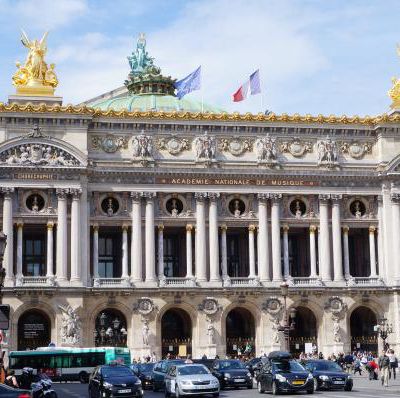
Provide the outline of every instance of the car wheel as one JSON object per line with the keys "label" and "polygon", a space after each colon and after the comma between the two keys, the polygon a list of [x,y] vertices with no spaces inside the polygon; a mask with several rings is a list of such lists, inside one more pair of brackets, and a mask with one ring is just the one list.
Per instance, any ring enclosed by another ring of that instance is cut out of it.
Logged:
{"label": "car wheel", "polygon": [[79,379],[80,383],[84,384],[88,382],[88,374],[85,372],[80,372],[78,378],[79,376]]}
{"label": "car wheel", "polygon": [[175,398],[180,398],[179,390],[178,386],[175,386]]}
{"label": "car wheel", "polygon": [[166,388],[164,392],[165,398],[169,398],[170,396],[170,394],[167,390]]}
{"label": "car wheel", "polygon": [[257,384],[257,389],[260,394],[262,394],[265,392],[265,388],[264,390],[260,381],[258,381]]}
{"label": "car wheel", "polygon": [[309,389],[311,390],[307,390],[307,394],[313,394],[314,393],[314,389]]}
{"label": "car wheel", "polygon": [[247,389],[252,389],[253,388],[253,384],[248,384],[247,387]]}
{"label": "car wheel", "polygon": [[279,395],[279,389],[276,382],[274,381],[272,384],[272,395]]}
{"label": "car wheel", "polygon": [[344,389],[344,391],[351,391],[352,389],[352,385],[348,385],[350,386],[345,386]]}
{"label": "car wheel", "polygon": [[313,380],[314,387],[314,391],[318,391],[319,390],[318,381],[315,377]]}
{"label": "car wheel", "polygon": [[158,389],[156,383],[153,383],[153,389],[152,387],[153,391],[154,392],[158,392]]}

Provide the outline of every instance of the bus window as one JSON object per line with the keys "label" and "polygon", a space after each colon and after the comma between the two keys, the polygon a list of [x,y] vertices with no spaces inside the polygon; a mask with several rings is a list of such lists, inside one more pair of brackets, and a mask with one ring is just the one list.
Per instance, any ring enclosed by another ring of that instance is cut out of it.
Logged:
{"label": "bus window", "polygon": [[62,368],[69,368],[70,366],[70,355],[63,355],[62,358]]}

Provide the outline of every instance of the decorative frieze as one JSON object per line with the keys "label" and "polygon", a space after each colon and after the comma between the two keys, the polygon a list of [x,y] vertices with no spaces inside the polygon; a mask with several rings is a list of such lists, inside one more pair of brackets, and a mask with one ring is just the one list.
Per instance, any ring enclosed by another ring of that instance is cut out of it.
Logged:
{"label": "decorative frieze", "polygon": [[160,150],[166,150],[169,154],[173,155],[177,155],[183,151],[188,150],[190,149],[189,140],[185,138],[181,138],[173,137],[169,139],[164,138],[160,138],[157,142],[157,149]]}
{"label": "decorative frieze", "polygon": [[289,153],[293,156],[296,157],[303,157],[306,153],[310,152],[311,153],[313,149],[313,146],[311,142],[307,141],[300,140],[300,139],[295,137],[290,141],[285,141],[281,142],[280,147],[281,152],[285,153]]}
{"label": "decorative frieze", "polygon": [[337,168],[339,165],[339,160],[338,155],[339,149],[337,143],[329,137],[324,140],[319,140],[316,145],[317,149],[317,166],[323,166],[329,168]]}
{"label": "decorative frieze", "polygon": [[276,141],[276,139],[267,135],[267,136],[260,138],[256,140],[254,145],[258,163],[260,164],[264,164],[271,167],[278,164],[277,156],[278,152]]}
{"label": "decorative frieze", "polygon": [[215,137],[209,136],[207,131],[205,131],[204,135],[196,137],[193,142],[193,148],[195,155],[196,162],[202,161],[209,162],[215,160],[216,154],[216,142]]}
{"label": "decorative frieze", "polygon": [[222,138],[219,143],[219,147],[222,152],[228,152],[233,155],[235,156],[239,156],[248,151],[251,151],[252,149],[253,142],[249,139],[231,138],[232,139]]}
{"label": "decorative frieze", "polygon": [[114,153],[121,149],[128,149],[128,141],[129,141],[128,137],[120,136],[108,135],[104,136],[100,135],[95,135],[91,137],[91,146],[93,150],[102,150],[107,153]]}
{"label": "decorative frieze", "polygon": [[143,129],[141,134],[137,135],[132,138],[132,151],[133,159],[141,161],[143,163],[153,160],[153,142],[152,137],[145,135]]}

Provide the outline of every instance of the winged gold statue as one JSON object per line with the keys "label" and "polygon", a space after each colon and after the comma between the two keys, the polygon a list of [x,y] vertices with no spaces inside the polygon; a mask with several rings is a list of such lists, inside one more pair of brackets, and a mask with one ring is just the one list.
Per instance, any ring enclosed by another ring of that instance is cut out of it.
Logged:
{"label": "winged gold statue", "polygon": [[21,40],[22,44],[29,50],[24,66],[18,61],[16,62],[17,70],[12,77],[13,83],[17,88],[17,94],[28,95],[54,95],[54,90],[58,84],[58,80],[54,70],[55,66],[54,64],[47,65],[44,59],[47,51],[47,40],[48,32],[45,32],[41,40],[30,40],[25,32],[22,29]]}

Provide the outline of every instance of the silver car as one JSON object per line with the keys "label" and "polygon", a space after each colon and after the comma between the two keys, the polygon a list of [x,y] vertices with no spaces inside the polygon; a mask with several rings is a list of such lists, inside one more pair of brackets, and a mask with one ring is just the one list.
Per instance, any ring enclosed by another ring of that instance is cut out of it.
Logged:
{"label": "silver car", "polygon": [[188,395],[205,395],[209,394],[215,397],[219,396],[220,387],[218,379],[211,374],[207,367],[201,364],[180,364],[171,366],[165,378],[165,397],[175,396],[177,398]]}

